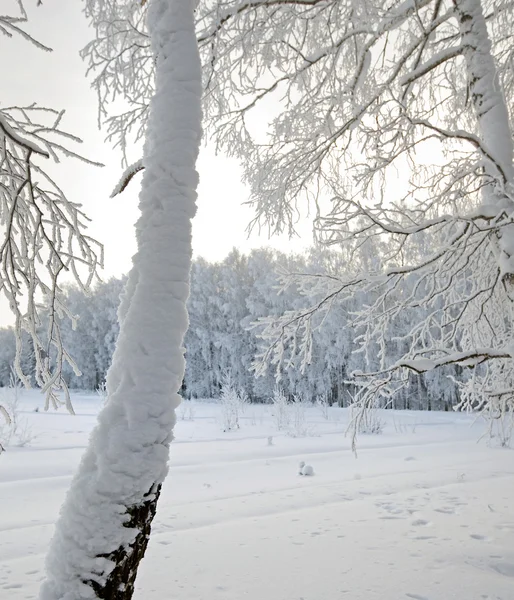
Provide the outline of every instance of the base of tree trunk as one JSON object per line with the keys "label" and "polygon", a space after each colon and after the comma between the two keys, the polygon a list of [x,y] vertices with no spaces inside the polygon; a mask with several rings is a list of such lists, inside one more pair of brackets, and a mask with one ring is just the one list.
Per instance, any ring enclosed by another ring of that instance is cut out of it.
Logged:
{"label": "base of tree trunk", "polygon": [[158,485],[154,492],[153,488],[147,495],[150,499],[137,506],[130,507],[126,510],[130,517],[125,526],[139,531],[133,543],[127,547],[121,547],[109,554],[100,555],[110,560],[116,565],[104,584],[100,584],[92,580],[85,582],[94,589],[97,598],[104,600],[130,600],[133,595],[138,566],[146,551],[151,531],[151,525],[156,512],[157,504],[162,486]]}

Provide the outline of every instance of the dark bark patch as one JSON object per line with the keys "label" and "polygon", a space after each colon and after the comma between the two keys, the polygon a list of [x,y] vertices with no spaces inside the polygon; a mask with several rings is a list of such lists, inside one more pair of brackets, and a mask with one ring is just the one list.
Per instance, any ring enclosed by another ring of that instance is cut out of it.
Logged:
{"label": "dark bark patch", "polygon": [[161,488],[159,484],[156,489],[152,489],[146,496],[150,498],[138,506],[127,507],[127,513],[129,517],[124,526],[129,528],[136,529],[138,533],[133,543],[127,547],[121,547],[111,553],[100,555],[101,558],[106,558],[114,563],[114,568],[107,578],[104,584],[100,584],[96,581],[90,580],[84,582],[93,589],[98,599],[105,600],[128,600],[132,599],[139,564],[143,558],[147,548],[151,531],[151,525],[156,512],[157,504]]}

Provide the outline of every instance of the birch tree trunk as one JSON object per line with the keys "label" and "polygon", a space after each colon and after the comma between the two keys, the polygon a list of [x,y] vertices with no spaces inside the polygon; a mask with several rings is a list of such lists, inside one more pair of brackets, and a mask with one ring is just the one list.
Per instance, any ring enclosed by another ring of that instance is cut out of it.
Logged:
{"label": "birch tree trunk", "polygon": [[136,226],[138,248],[120,312],[121,329],[107,383],[108,399],[62,508],[48,556],[46,579],[41,588],[40,600],[83,600],[93,598],[124,600],[131,598],[139,563],[145,552],[162,482],[167,472],[167,461],[184,370],[183,339],[188,323],[186,307],[191,259],[191,220],[195,212],[196,189],[198,178],[195,167],[201,136],[201,72],[194,27],[192,0],[150,0],[148,23],[153,51],[156,58],[156,91],[151,103],[144,154],[145,171],[140,194],[141,215]]}
{"label": "birch tree trunk", "polygon": [[[514,148],[506,101],[501,89],[482,6],[481,0],[454,0],[455,11],[459,22],[467,69],[467,77],[471,101],[477,118],[484,159],[484,170],[493,182],[483,189],[484,202],[510,212],[514,211],[514,202],[512,197],[514,180],[514,169],[513,164]],[[508,225],[503,227],[494,244],[503,278],[512,283],[514,276],[514,225]]]}

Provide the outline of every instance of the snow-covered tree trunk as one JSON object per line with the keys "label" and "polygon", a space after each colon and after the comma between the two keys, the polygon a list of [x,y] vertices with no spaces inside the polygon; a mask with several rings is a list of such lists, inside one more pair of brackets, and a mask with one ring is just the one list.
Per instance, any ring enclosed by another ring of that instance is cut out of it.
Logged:
{"label": "snow-covered tree trunk", "polygon": [[[481,142],[481,151],[484,157],[484,170],[494,183],[484,188],[484,202],[493,205],[499,210],[504,210],[510,213],[514,210],[514,202],[512,197],[514,180],[513,156],[514,152],[513,140],[505,98],[502,92],[492,51],[492,46],[483,12],[481,0],[453,0],[460,28],[467,69],[467,77],[471,101],[477,118]],[[514,225],[509,225],[502,228],[497,252],[503,277],[511,280],[514,276]]]}
{"label": "snow-covered tree trunk", "polygon": [[201,135],[201,73],[194,27],[192,0],[149,0],[148,24],[156,65],[155,95],[152,100],[144,153],[145,170],[140,197],[141,216],[137,224],[138,251],[134,258],[122,312],[121,330],[108,379],[108,399],[62,509],[47,560],[47,576],[41,590],[40,600],[83,600],[91,598],[126,600],[132,596],[138,565],[145,552],[161,484],[166,474],[168,455],[184,367],[182,342],[188,323],[186,306],[191,258],[191,219],[195,212],[197,177],[195,166]]}

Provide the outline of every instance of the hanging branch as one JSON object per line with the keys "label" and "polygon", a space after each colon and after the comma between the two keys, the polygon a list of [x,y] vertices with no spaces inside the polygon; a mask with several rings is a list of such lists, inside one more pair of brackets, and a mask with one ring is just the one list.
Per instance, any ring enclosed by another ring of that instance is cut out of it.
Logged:
{"label": "hanging branch", "polygon": [[[63,302],[60,285],[64,276],[73,278],[83,290],[87,290],[95,277],[97,269],[103,265],[103,247],[87,233],[88,219],[79,204],[70,201],[45,166],[48,162],[60,163],[62,159],[75,158],[95,167],[101,164],[88,159],[72,148],[82,141],[62,128],[63,112],[33,104],[28,106],[4,107],[0,109],[0,292],[6,299],[15,319],[16,350],[15,365],[16,373],[25,386],[30,387],[32,374],[24,371],[21,360],[24,341],[27,335],[34,353],[36,382],[46,394],[46,406],[59,404],[58,391],[64,392],[64,404],[72,411],[68,388],[62,376],[62,366],[67,361],[77,373],[77,368],[72,358],[63,346],[59,323],[62,318],[74,319]],[[10,37],[16,33],[40,49],[51,50],[22,29],[27,17],[22,0],[18,1],[19,14],[14,16],[0,16],[0,31]]]}

